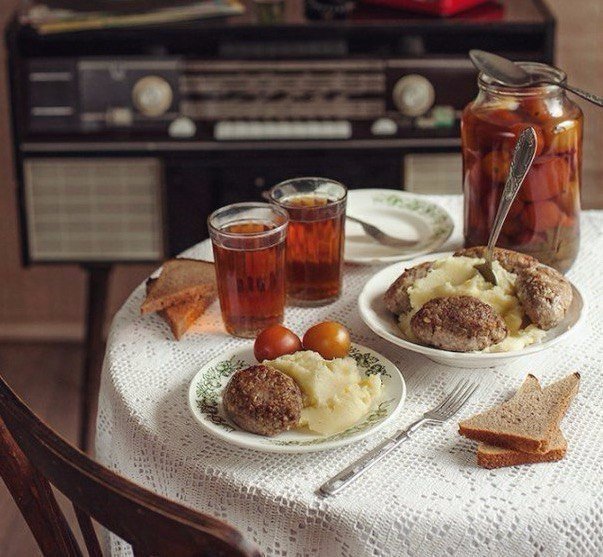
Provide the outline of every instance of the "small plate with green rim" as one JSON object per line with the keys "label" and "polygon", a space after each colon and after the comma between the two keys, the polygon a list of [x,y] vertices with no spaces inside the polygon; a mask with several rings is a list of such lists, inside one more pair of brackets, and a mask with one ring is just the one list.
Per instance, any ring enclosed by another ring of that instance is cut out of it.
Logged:
{"label": "small plate with green rim", "polygon": [[213,436],[237,446],[267,452],[292,453],[301,453],[328,450],[356,442],[378,431],[397,417],[405,401],[406,389],[404,379],[396,366],[389,360],[373,350],[358,344],[352,344],[349,355],[356,360],[360,372],[367,376],[377,374],[381,376],[383,389],[381,395],[373,404],[367,415],[354,425],[343,432],[327,436],[314,433],[305,428],[287,431],[272,437],[268,437],[246,432],[233,423],[225,414],[222,404],[222,393],[231,376],[238,370],[256,364],[252,346],[242,347],[232,350],[207,362],[194,377],[189,388],[189,406],[194,416],[204,430]]}
{"label": "small plate with green rim", "polygon": [[367,235],[360,225],[349,220],[346,222],[345,241],[345,253],[344,257],[346,262],[362,264],[378,264],[391,263],[409,259],[438,250],[450,236],[454,228],[453,220],[446,210],[422,195],[398,190],[382,189],[349,190],[346,210],[347,214],[378,227],[384,232],[398,238],[418,242],[410,248],[395,248],[383,245]]}

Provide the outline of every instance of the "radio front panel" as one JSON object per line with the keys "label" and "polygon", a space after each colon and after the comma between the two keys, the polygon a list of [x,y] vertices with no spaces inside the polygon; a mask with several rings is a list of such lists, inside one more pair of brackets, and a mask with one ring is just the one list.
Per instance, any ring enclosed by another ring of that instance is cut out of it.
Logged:
{"label": "radio front panel", "polygon": [[[291,140],[348,140],[457,137],[459,112],[474,93],[475,72],[468,61],[462,59],[417,61],[413,59],[378,60],[221,61],[147,58],[125,59],[79,59],[72,61],[51,58],[31,60],[28,67],[29,113],[28,142],[57,131],[81,138],[111,140],[151,138],[160,141],[194,140],[208,142]],[[45,68],[42,82],[40,68]]]}

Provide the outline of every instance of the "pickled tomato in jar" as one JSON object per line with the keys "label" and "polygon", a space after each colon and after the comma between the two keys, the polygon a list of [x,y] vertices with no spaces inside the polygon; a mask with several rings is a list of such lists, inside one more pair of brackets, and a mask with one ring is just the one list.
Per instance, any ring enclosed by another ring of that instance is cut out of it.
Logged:
{"label": "pickled tomato in jar", "polygon": [[[580,108],[568,98],[563,90],[554,84],[517,88],[502,86],[480,73],[478,96],[464,109],[461,126],[463,162],[464,219],[465,243],[466,247],[486,244],[508,172],[514,146],[520,133],[530,125],[535,129],[537,137],[536,156],[502,229],[497,245],[532,255],[544,263],[564,272],[570,268],[577,255],[579,244],[579,223],[583,117]],[[559,81],[565,80],[565,74],[556,68],[536,63],[519,63],[525,70]]]}

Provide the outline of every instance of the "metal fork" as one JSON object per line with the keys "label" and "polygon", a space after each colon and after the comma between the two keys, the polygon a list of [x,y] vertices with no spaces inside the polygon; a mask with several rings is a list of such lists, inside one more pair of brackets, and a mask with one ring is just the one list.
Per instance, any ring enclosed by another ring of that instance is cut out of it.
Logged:
{"label": "metal fork", "polygon": [[431,410],[426,412],[422,417],[407,428],[397,432],[395,436],[387,439],[358,460],[347,467],[320,487],[319,492],[323,495],[334,495],[342,490],[371,468],[384,457],[412,436],[410,435],[424,425],[440,425],[457,413],[477,390],[478,385],[468,380],[458,382],[456,386],[442,402]]}
{"label": "metal fork", "polygon": [[380,243],[387,246],[396,248],[409,247],[415,246],[419,241],[414,241],[406,240],[392,236],[384,232],[375,226],[350,215],[346,215],[346,218],[353,222],[355,222],[361,226],[367,235],[368,235]]}

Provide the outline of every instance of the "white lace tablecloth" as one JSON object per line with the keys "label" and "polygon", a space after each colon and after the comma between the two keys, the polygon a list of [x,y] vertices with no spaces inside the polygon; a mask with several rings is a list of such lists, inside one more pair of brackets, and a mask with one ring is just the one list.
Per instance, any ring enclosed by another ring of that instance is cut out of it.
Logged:
{"label": "white lace tablecloth", "polygon": [[[249,342],[228,336],[223,330],[217,301],[189,335],[179,342],[174,341],[165,322],[157,315],[140,316],[144,287],[140,285],[114,318],[105,358],[100,399],[96,445],[98,459],[112,469],[155,492],[234,524],[268,556],[307,556],[345,557],[423,555],[564,556],[603,555],[603,332],[601,308],[603,296],[603,211],[582,214],[582,239],[580,256],[568,276],[584,293],[589,307],[584,326],[569,341],[500,369],[464,370],[449,368],[393,346],[375,336],[361,321],[357,312],[357,296],[365,282],[379,267],[346,266],[343,298],[331,305],[320,309],[286,308],[286,324],[301,333],[310,325],[327,318],[347,324],[354,340],[380,351],[398,365],[408,385],[408,399],[396,423],[389,430],[357,444],[329,452],[300,455],[274,455],[235,448],[205,434],[195,422],[187,406],[188,385],[202,363],[225,350]],[[441,398],[460,377],[478,376],[483,386],[458,418],[483,410],[505,399],[530,371],[547,383],[578,369],[582,376],[580,391],[562,426],[569,441],[569,453],[562,462],[487,471],[476,466],[474,443],[457,435],[457,419],[441,427],[425,428],[339,496],[323,499],[314,493],[320,484],[382,440],[389,431],[409,424]],[[455,217],[456,232],[444,248],[456,247],[461,241],[461,199],[456,196],[433,197]],[[205,242],[186,252],[191,256],[208,257],[209,247]],[[114,555],[129,554],[129,549],[117,539],[111,539]]]}

